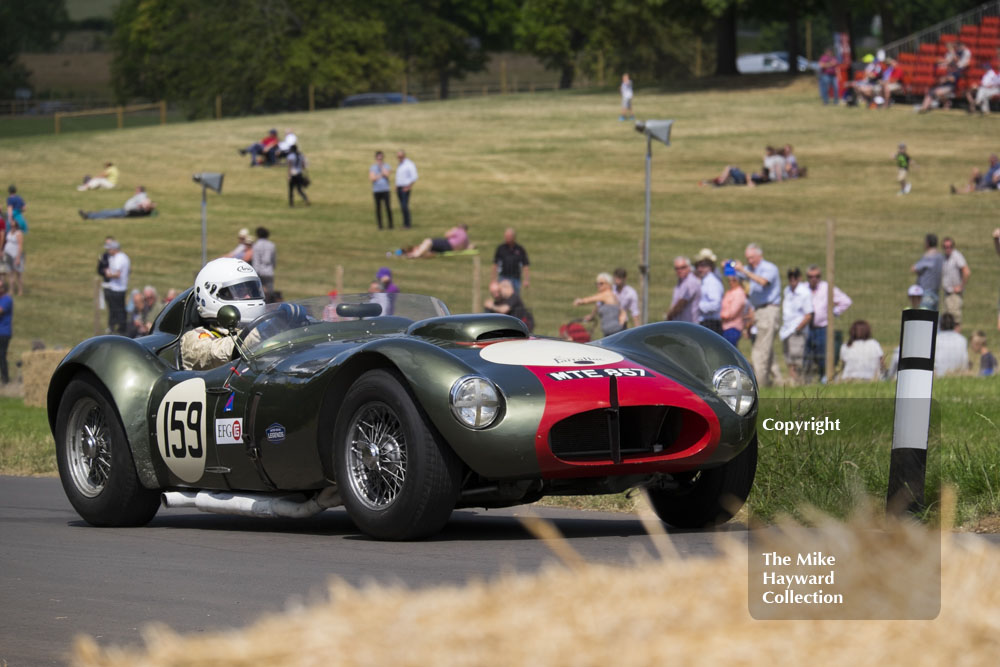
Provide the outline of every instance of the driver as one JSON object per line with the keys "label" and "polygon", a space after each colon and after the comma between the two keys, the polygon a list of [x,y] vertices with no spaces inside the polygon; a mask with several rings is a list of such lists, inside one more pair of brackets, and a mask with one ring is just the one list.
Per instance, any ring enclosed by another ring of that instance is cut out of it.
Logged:
{"label": "driver", "polygon": [[196,300],[198,313],[201,319],[200,325],[184,334],[181,339],[182,367],[186,370],[209,370],[231,361],[234,357],[235,343],[224,329],[220,329],[216,320],[219,310],[226,305],[234,305],[240,312],[240,324],[245,325],[265,313],[265,303],[260,279],[255,270],[245,261],[234,258],[219,258],[206,264],[196,277],[193,296]]}

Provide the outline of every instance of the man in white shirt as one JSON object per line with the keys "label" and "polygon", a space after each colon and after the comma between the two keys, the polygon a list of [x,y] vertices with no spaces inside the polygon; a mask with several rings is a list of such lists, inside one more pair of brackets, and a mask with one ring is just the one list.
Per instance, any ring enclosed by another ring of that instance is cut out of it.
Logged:
{"label": "man in white shirt", "polygon": [[297,136],[291,128],[287,128],[283,140],[278,143],[278,155],[284,157],[288,154],[293,146],[297,146]]}
{"label": "man in white shirt", "polygon": [[812,294],[806,285],[801,282],[801,270],[796,267],[788,270],[788,284],[784,289],[782,301],[782,325],[779,331],[779,336],[783,344],[783,350],[790,377],[793,383],[798,383],[804,358],[807,328],[813,319],[813,303]]}
{"label": "man in white shirt", "polygon": [[110,238],[105,242],[104,247],[108,255],[108,266],[104,270],[105,280],[102,285],[105,301],[109,310],[108,321],[108,329],[110,333],[125,335],[127,320],[125,302],[130,271],[130,259],[122,250],[119,242]]}
{"label": "man in white shirt", "polygon": [[976,88],[968,90],[966,94],[969,105],[969,109],[978,108],[981,113],[988,114],[990,111],[990,100],[994,97],[1000,96],[1000,74],[992,64],[988,64],[986,71],[983,75],[979,84]]}
{"label": "man in white shirt", "polygon": [[951,314],[954,319],[956,333],[961,330],[963,301],[964,291],[971,272],[962,253],[956,249],[954,240],[950,237],[945,237],[942,241],[942,248],[945,259],[942,269],[941,287],[944,293],[943,306],[943,312]]}
{"label": "man in white shirt", "polygon": [[695,266],[695,272],[701,283],[701,293],[698,305],[698,322],[703,326],[722,336],[721,315],[721,308],[724,289],[722,282],[715,272],[716,256],[709,248],[702,248],[694,258]]}
{"label": "man in white shirt", "polygon": [[418,180],[418,175],[417,170],[413,161],[406,157],[405,151],[401,149],[397,152],[398,165],[396,172],[396,190],[403,216],[403,225],[406,229],[411,227],[411,217],[409,209],[409,201],[413,185]]}
{"label": "man in white shirt", "polygon": [[967,348],[968,344],[964,336],[955,330],[955,322],[953,316],[948,313],[944,313],[941,318],[935,346],[934,375],[938,377],[952,373],[963,373],[969,371],[969,364]]}

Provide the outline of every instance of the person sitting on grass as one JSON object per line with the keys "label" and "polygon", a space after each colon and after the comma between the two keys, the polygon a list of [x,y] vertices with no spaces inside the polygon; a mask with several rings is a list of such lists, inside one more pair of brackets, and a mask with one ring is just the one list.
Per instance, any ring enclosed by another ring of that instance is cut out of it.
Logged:
{"label": "person sitting on grass", "polygon": [[987,346],[987,340],[985,332],[981,330],[977,330],[973,335],[970,342],[970,349],[976,354],[980,355],[980,365],[979,376],[991,376],[996,373],[997,365],[997,359],[989,350]]}
{"label": "person sitting on grass", "polygon": [[728,165],[722,171],[718,177],[710,179],[699,181],[699,186],[711,185],[718,187],[729,185],[737,185],[744,186],[748,184],[747,174],[738,167],[733,165]]}
{"label": "person sitting on grass", "polygon": [[147,216],[152,214],[156,205],[148,196],[144,187],[140,185],[136,189],[135,194],[127,200],[122,208],[114,209],[105,209],[96,211],[88,212],[81,210],[77,211],[83,220],[96,219],[134,217]]}
{"label": "person sitting on grass", "polygon": [[403,255],[408,258],[430,257],[435,253],[440,253],[465,250],[473,247],[468,238],[468,225],[463,223],[447,230],[444,237],[436,238],[425,238],[419,245],[406,249],[401,249],[395,252],[396,256]]}
{"label": "person sitting on grass", "polygon": [[880,344],[872,336],[871,328],[866,320],[857,320],[849,327],[849,341],[841,345],[840,356],[843,366],[839,380],[855,380],[870,381],[877,380],[883,375],[883,352]]}
{"label": "person sitting on grass", "polygon": [[113,189],[117,184],[119,176],[119,169],[111,162],[105,162],[105,168],[100,177],[85,176],[81,185],[77,187],[77,191],[84,191],[98,189]]}
{"label": "person sitting on grass", "polygon": [[989,166],[985,172],[981,172],[977,167],[973,169],[969,182],[960,188],[950,185],[950,190],[952,194],[966,194],[974,192],[987,191],[1000,189],[1000,160],[996,154],[991,154],[989,158]]}
{"label": "person sitting on grass", "polygon": [[250,166],[253,167],[259,164],[269,166],[276,164],[277,160],[278,146],[278,133],[276,129],[271,129],[268,134],[259,141],[245,148],[238,149],[241,156],[250,153]]}

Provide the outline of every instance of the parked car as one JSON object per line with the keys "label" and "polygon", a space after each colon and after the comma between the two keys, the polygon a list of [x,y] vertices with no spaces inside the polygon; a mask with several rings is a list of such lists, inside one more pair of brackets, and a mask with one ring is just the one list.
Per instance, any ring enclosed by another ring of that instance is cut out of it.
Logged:
{"label": "parked car", "polygon": [[[779,72],[789,72],[789,56],[787,50],[767,53],[747,54],[737,57],[737,68],[739,72],[745,74]],[[810,61],[800,54],[797,59],[798,70],[802,72],[818,70],[818,62]]]}
{"label": "parked car", "polygon": [[[373,92],[353,95],[349,96],[342,101],[340,107],[347,107],[392,104],[400,104],[404,103],[404,97],[402,93],[386,92]],[[405,96],[405,103],[418,103],[417,98],[411,95]]]}
{"label": "parked car", "polygon": [[341,503],[360,531],[379,539],[414,539],[439,532],[455,507],[501,507],[534,502],[547,495],[598,495],[645,487],[661,520],[676,527],[695,528],[727,521],[749,495],[757,460],[757,388],[751,367],[734,346],[706,328],[682,322],[661,322],[633,328],[588,344],[534,337],[520,319],[498,314],[452,315],[439,299],[417,295],[363,294],[277,304],[241,331],[237,306],[227,305],[219,311],[219,324],[236,339],[239,354],[232,362],[208,371],[182,370],[180,337],[199,322],[191,289],[164,308],[146,337],[99,336],[76,345],[56,369],[48,389],[48,411],[61,481],[70,502],[84,520],[98,526],[143,525],[153,518],[160,505],[256,516],[305,517]]}

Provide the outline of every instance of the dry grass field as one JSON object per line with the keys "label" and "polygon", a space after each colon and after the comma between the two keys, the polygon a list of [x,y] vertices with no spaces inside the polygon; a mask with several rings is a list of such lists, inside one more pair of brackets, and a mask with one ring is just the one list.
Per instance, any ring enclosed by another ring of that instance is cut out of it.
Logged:
{"label": "dry grass field", "polygon": [[[402,290],[436,294],[458,313],[471,309],[471,259],[386,260],[385,252],[467,221],[482,252],[484,287],[493,250],[506,226],[514,225],[532,260],[532,283],[525,296],[543,334],[554,334],[560,324],[587,311],[571,306],[573,297],[591,293],[596,272],[626,266],[637,285],[639,244],[643,227],[644,140],[619,120],[616,94],[572,92],[467,99],[390,108],[364,108],[2,140],[4,182],[15,182],[28,203],[27,294],[18,300],[12,354],[15,358],[35,338],[67,347],[93,333],[94,267],[106,234],[120,239],[133,264],[131,286],[182,287],[189,285],[200,264],[200,189],[190,175],[201,170],[226,172],[223,195],[209,194],[209,257],[229,252],[241,227],[268,226],[279,248],[278,287],[289,298],[326,293],[333,285],[336,265],[344,266],[346,288],[363,290],[379,266],[389,263]],[[948,183],[960,183],[1000,142],[1000,121],[951,111],[919,116],[906,107],[875,111],[820,106],[810,79],[788,85],[778,84],[725,91],[662,92],[639,90],[636,105],[640,118],[675,118],[672,147],[654,146],[651,314],[656,318],[668,307],[673,280],[671,258],[709,245],[720,257],[741,256],[746,243],[756,240],[781,268],[824,261],[825,218],[837,219],[837,284],[855,299],[846,319],[867,318],[885,347],[894,345],[911,263],[919,256],[924,232],[952,235],[972,266],[966,329],[985,328],[996,341],[997,263],[989,233],[997,225],[1000,195],[949,196]],[[404,146],[421,171],[412,201],[414,229],[377,232],[366,175],[375,148],[391,152]],[[310,162],[312,207],[288,208],[283,168],[249,168],[236,151],[271,128],[293,127]],[[754,170],[766,144],[792,143],[810,178],[761,188],[700,188],[696,183],[730,163]],[[147,218],[81,222],[76,210],[119,206],[142,183],[159,205],[159,216]],[[80,193],[74,189],[84,173],[97,173],[106,159],[116,161],[123,175],[118,190]],[[913,194],[896,197],[892,156],[899,141],[906,141],[915,162]]]}

